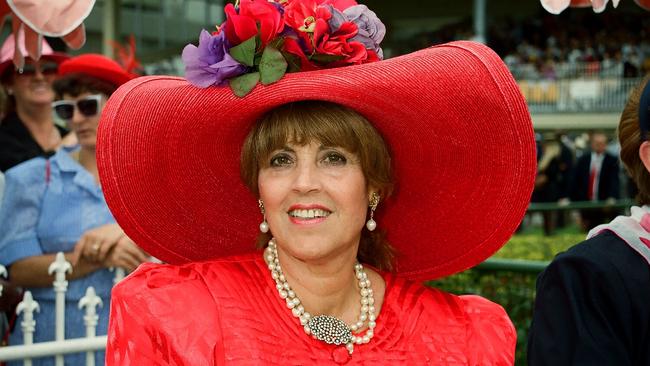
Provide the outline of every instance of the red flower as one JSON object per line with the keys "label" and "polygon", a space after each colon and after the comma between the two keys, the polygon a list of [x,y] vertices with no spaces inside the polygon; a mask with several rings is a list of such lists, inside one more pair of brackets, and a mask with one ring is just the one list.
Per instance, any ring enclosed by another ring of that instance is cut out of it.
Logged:
{"label": "red flower", "polygon": [[[298,42],[296,39],[287,37],[285,40],[283,48],[284,51],[295,56],[298,60],[299,66],[300,71],[310,71],[315,70],[320,68],[311,62],[304,53]],[[291,62],[291,60],[288,61]]]}
{"label": "red flower", "polygon": [[295,30],[299,37],[304,40],[309,52],[313,52],[315,34],[329,32],[328,20],[332,17],[328,7],[318,5],[323,0],[306,0],[302,1],[294,0],[289,3],[285,8],[285,24]]}
{"label": "red flower", "polygon": [[241,0],[238,13],[233,4],[227,4],[224,10],[226,14],[225,30],[228,41],[233,46],[237,45],[258,34],[258,22],[259,24],[259,31],[262,47],[275,38],[282,32],[284,25],[280,11],[274,4],[266,0]]}
{"label": "red flower", "polygon": [[344,22],[341,26],[335,33],[331,34],[327,32],[319,33],[314,33],[315,52],[319,54],[337,56],[342,56],[341,60],[335,62],[332,66],[339,66],[347,64],[359,64],[364,62],[368,57],[368,53],[365,47],[362,43],[354,41],[348,41],[357,34],[358,30],[356,24],[349,22]]}

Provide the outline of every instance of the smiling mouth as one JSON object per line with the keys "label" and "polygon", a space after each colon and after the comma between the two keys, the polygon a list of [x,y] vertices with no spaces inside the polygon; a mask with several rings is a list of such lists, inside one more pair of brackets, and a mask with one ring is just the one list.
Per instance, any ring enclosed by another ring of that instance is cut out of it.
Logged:
{"label": "smiling mouth", "polygon": [[325,218],[329,216],[331,212],[326,210],[320,209],[296,209],[288,212],[289,216],[301,220],[309,220],[314,219]]}

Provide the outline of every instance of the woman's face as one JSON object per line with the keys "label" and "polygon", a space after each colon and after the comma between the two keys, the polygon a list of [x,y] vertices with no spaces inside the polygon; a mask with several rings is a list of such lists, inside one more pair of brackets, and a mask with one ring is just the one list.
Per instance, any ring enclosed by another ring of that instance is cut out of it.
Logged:
{"label": "woman's face", "polygon": [[272,152],[266,161],[262,162],[258,177],[259,192],[265,208],[267,222],[280,250],[284,250],[294,257],[309,261],[327,260],[349,250],[357,250],[362,228],[365,224],[369,193],[364,175],[357,156],[339,147],[324,146],[319,142],[312,142],[304,146],[289,143],[282,148]]}
{"label": "woman's face", "polygon": [[98,123],[105,101],[108,98],[102,94],[93,94],[86,92],[74,97],[68,94],[63,94],[63,99],[53,103],[53,107],[57,115],[68,123],[69,128],[76,134],[79,143],[82,147],[89,148],[95,148],[96,144]]}
{"label": "woman's face", "polygon": [[22,74],[17,72],[14,73],[12,84],[8,86],[8,90],[16,99],[16,104],[31,105],[49,105],[53,100],[55,95],[52,88],[52,84],[56,77],[56,73],[58,65],[49,61],[42,60],[35,62],[27,60]]}

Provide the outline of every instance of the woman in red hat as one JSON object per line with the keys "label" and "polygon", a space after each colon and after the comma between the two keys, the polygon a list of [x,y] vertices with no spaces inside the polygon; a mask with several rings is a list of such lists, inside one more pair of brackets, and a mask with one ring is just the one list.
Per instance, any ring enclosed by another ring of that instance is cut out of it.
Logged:
{"label": "woman in red hat", "polygon": [[183,52],[187,80],[174,77],[146,77],[125,84],[109,100],[99,126],[98,161],[101,180],[109,206],[126,233],[139,245],[169,265],[143,264],[113,290],[107,352],[107,365],[170,365],[431,364],[512,365],[517,334],[502,307],[478,296],[456,296],[421,285],[419,281],[445,276],[476,265],[500,248],[517,227],[527,207],[536,173],[534,139],[528,110],[514,80],[498,56],[486,46],[470,42],[455,42],[380,62],[384,26],[370,9],[351,0],[323,1],[295,0],[291,1],[243,1],[225,8],[227,19],[214,34],[203,31],[198,48],[189,44]]}
{"label": "woman in red hat", "polygon": [[[99,118],[107,99],[117,87],[133,77],[115,62],[101,55],[86,54],[64,61],[59,68],[60,79],[53,83],[58,100],[51,104],[55,114],[76,134],[79,144],[77,149],[59,149],[51,158],[36,158],[20,164],[6,173],[6,195],[0,210],[0,262],[7,267],[11,282],[30,291],[40,307],[40,312],[34,314],[36,324],[34,342],[54,341],[54,321],[55,305],[52,287],[52,278],[47,271],[57,252],[64,252],[72,267],[66,294],[65,338],[80,338],[86,335],[82,311],[77,309],[79,301],[86,293],[87,287],[92,286],[104,305],[96,310],[99,317],[97,334],[106,334],[110,300],[110,293],[115,275],[109,268],[120,267],[131,270],[147,259],[147,255],[128,238],[116,223],[107,206],[98,179],[95,151]],[[66,365],[85,364],[85,353],[65,356]],[[11,344],[23,344],[22,328],[17,326],[9,339]],[[31,361],[36,365],[51,365],[55,359],[49,357]],[[96,352],[96,364],[103,364],[104,352]],[[17,320],[20,325],[22,313]]]}
{"label": "woman in red hat", "polygon": [[3,117],[0,127],[0,171],[2,172],[22,162],[37,156],[51,155],[62,143],[62,136],[68,134],[67,130],[54,124],[50,105],[54,98],[52,83],[56,77],[58,65],[69,57],[65,54],[54,52],[46,41],[42,39],[42,57],[37,61],[27,58],[24,65],[21,69],[16,69],[13,64],[14,54],[18,48],[23,54],[27,54],[23,39],[17,46],[14,37],[10,35],[5,41],[0,49],[0,79],[8,98],[7,102],[2,111]]}

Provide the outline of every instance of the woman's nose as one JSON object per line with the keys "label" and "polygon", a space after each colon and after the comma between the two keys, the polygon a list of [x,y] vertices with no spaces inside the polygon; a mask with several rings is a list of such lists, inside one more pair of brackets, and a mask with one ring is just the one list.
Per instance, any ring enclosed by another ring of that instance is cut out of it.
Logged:
{"label": "woman's nose", "polygon": [[316,191],[321,188],[321,184],[319,176],[317,167],[313,164],[309,164],[305,163],[301,164],[299,163],[296,168],[296,174],[294,182],[294,190],[298,191],[302,193],[306,193],[312,191]]}
{"label": "woman's nose", "polygon": [[71,121],[72,123],[77,124],[82,122],[85,120],[85,116],[79,111],[78,107],[75,106],[73,110],[73,115]]}

